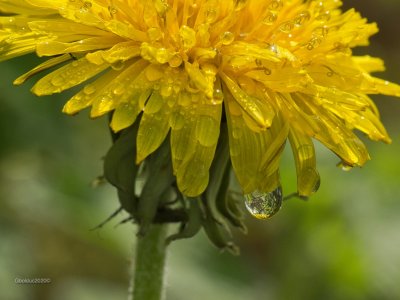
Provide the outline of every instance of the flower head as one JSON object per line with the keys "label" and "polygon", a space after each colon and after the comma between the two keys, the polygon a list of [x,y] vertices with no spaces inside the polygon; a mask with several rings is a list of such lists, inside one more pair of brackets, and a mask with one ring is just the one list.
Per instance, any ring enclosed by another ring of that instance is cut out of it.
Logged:
{"label": "flower head", "polygon": [[[316,167],[315,153],[312,138],[319,141],[339,156],[344,166],[361,166],[370,158],[365,146],[352,131],[356,129],[366,134],[371,140],[390,142],[375,106],[368,94],[382,94],[400,96],[400,86],[371,76],[371,72],[382,71],[385,67],[380,59],[367,56],[352,56],[352,48],[367,45],[369,37],[378,31],[375,23],[370,24],[353,9],[342,13],[339,0],[225,0],[19,0],[0,0],[0,10],[12,14],[0,18],[0,61],[33,52],[49,59],[16,80],[16,85],[46,69],[57,68],[36,82],[32,90],[36,95],[51,95],[84,83],[81,90],[67,102],[63,110],[66,114],[74,114],[87,107],[91,107],[90,117],[97,117],[112,111],[111,128],[116,132],[128,127],[141,115],[137,138],[137,163],[141,162],[160,146],[169,133],[173,167],[180,191],[187,196],[197,196],[205,190],[209,181],[209,173],[219,138],[221,122],[227,122],[231,163],[243,190],[250,200],[281,197],[279,177],[279,160],[286,141],[289,140],[296,163],[299,196],[308,196],[318,189],[320,179]],[[249,207],[256,215],[265,210],[248,200]]]}

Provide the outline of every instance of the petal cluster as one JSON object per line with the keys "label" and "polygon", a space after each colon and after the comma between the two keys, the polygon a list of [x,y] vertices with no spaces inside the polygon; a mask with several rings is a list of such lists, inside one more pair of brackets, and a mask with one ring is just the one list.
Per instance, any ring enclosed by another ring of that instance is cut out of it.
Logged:
{"label": "petal cluster", "polygon": [[0,18],[0,61],[33,52],[48,59],[34,69],[18,78],[15,83],[20,84],[32,76],[47,69],[54,69],[37,82],[32,89],[36,95],[51,95],[82,84],[81,89],[65,104],[64,113],[74,114],[87,107],[91,107],[90,117],[97,117],[113,111],[110,127],[115,131],[130,127],[140,115],[140,124],[137,136],[137,163],[141,162],[159,147],[166,138],[170,138],[173,168],[180,191],[187,196],[197,196],[206,189],[209,179],[209,171],[219,138],[221,122],[227,122],[231,162],[244,193],[270,192],[279,189],[279,162],[285,143],[289,140],[296,163],[299,196],[308,196],[318,189],[320,179],[317,171],[313,139],[319,141],[339,156],[345,167],[361,166],[369,159],[368,150],[352,130],[357,129],[376,141],[391,142],[379,118],[379,114],[368,94],[380,94],[400,96],[400,86],[371,76],[373,72],[384,70],[383,62],[378,58],[352,55],[352,47],[368,45],[368,38],[378,30],[375,23],[370,24],[354,10],[342,12],[340,0],[225,0],[0,0],[0,10],[8,14]]}

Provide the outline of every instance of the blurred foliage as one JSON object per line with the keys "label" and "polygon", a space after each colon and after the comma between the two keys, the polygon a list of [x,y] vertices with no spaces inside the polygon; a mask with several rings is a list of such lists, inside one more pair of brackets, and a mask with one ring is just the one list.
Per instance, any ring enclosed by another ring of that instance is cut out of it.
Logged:
{"label": "blurred foliage", "polygon": [[[111,143],[105,118],[91,121],[84,112],[74,117],[67,117],[59,112],[69,93],[37,99],[28,92],[32,82],[18,88],[12,86],[12,80],[38,63],[33,55],[0,64],[0,236],[0,299],[16,300],[125,299],[135,230],[133,225],[117,225],[125,216],[121,215],[99,230],[91,230],[119,206],[115,192],[109,185],[92,189],[91,184],[102,172],[102,159]],[[375,97],[393,141],[391,146],[367,142],[373,160],[363,168],[345,172],[335,167],[338,159],[322,147],[318,147],[318,164],[322,179],[320,191],[307,202],[296,199],[288,200],[278,215],[266,222],[247,218],[249,232],[246,236],[238,233],[235,237],[241,249],[241,256],[235,257],[215,250],[202,234],[193,239],[171,244],[167,272],[167,299],[181,300],[302,299],[400,299],[400,233],[399,202],[400,148],[400,101],[387,97]],[[346,8],[354,7],[371,21],[378,21],[381,32],[372,39],[371,46],[356,52],[384,57],[389,70],[381,76],[400,83],[400,47],[398,14],[400,10],[399,0],[372,1],[345,0]],[[295,173],[291,153],[286,149],[281,171],[286,195],[295,190]],[[52,284],[34,285],[19,285],[14,283],[14,278],[36,278],[51,278]]]}

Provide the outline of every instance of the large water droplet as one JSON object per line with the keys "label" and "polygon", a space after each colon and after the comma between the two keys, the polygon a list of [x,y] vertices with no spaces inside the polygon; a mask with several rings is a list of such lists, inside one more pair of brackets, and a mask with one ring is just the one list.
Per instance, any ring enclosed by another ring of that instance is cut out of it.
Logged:
{"label": "large water droplet", "polygon": [[259,219],[267,219],[269,218],[278,212],[282,204],[282,191],[281,187],[279,187],[272,192],[264,193],[266,192],[261,192],[257,190],[249,194],[245,194],[245,205],[249,212],[255,217]]}

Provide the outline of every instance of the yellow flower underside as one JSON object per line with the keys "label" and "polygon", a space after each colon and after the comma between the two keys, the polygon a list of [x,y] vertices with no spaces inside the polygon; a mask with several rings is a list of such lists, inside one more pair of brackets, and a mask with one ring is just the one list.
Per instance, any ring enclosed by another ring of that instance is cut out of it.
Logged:
{"label": "yellow flower underside", "polygon": [[233,167],[245,194],[256,190],[270,192],[279,186],[279,160],[287,138],[292,148],[297,170],[299,196],[308,196],[318,188],[319,180],[312,138],[318,140],[339,156],[345,166],[362,166],[369,158],[366,147],[352,131],[357,129],[376,141],[390,142],[375,106],[367,94],[380,94],[400,96],[400,86],[371,76],[370,73],[384,70],[383,61],[369,56],[352,56],[352,47],[368,45],[368,38],[378,30],[376,24],[369,24],[354,9],[342,13],[339,0],[249,0],[245,1],[187,0],[0,0],[0,10],[8,14],[0,18],[0,61],[34,52],[39,56],[50,58],[14,81],[19,85],[36,74],[48,69],[54,69],[36,83],[32,90],[37,95],[52,95],[81,84],[81,90],[65,104],[64,113],[74,114],[87,107],[91,107],[91,116],[96,118],[113,110],[112,130],[119,131],[133,124],[138,115],[142,113],[137,140],[137,162],[141,161],[157,149],[170,132],[173,167],[180,190],[188,196],[196,196],[203,192],[208,183],[209,172],[218,140],[222,113],[225,113],[229,131],[230,153]]}

